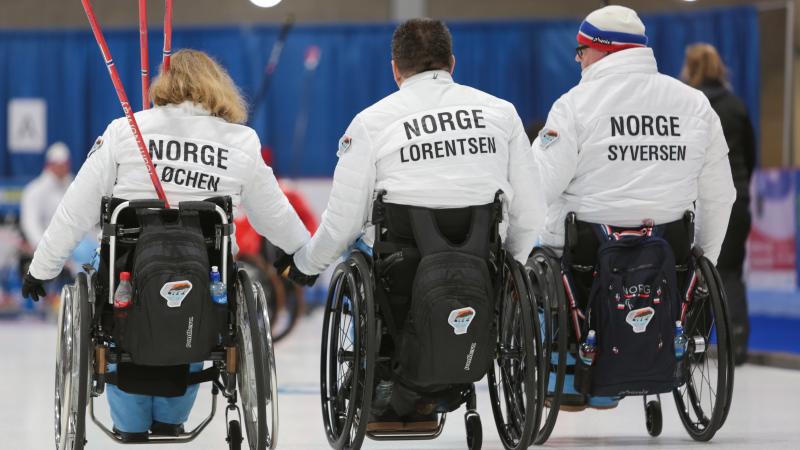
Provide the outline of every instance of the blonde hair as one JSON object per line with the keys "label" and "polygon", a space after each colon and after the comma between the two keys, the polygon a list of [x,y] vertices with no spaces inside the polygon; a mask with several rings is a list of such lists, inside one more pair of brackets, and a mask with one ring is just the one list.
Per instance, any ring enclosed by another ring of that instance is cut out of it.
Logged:
{"label": "blonde hair", "polygon": [[174,53],[171,57],[169,70],[165,72],[162,66],[159,75],[152,84],[150,90],[150,97],[155,105],[179,104],[185,101],[191,101],[201,106],[207,110],[214,116],[219,117],[229,122],[243,124],[247,119],[247,106],[239,90],[224,68],[208,55],[201,51],[189,49],[183,49]]}
{"label": "blonde hair", "polygon": [[718,52],[712,45],[704,43],[699,43],[687,46],[684,65],[680,75],[682,80],[691,86],[697,88],[707,81],[715,81],[727,86],[727,70]]}

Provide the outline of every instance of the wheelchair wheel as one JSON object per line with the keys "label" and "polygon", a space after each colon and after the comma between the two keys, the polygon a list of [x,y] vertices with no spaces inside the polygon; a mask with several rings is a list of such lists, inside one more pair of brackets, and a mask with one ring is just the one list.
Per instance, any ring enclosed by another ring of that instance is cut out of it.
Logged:
{"label": "wheelchair wheel", "polygon": [[91,314],[88,291],[88,275],[80,272],[74,285],[67,285],[62,289],[61,302],[58,324],[57,353],[55,377],[55,441],[57,450],[79,450],[85,447],[85,413],[89,392],[89,374],[92,350],[90,342]]}
{"label": "wheelchair wheel", "polygon": [[238,420],[233,420],[229,422],[227,432],[228,436],[226,440],[229,444],[229,450],[241,450],[241,444],[243,440],[241,426]]}
{"label": "wheelchair wheel", "polygon": [[264,289],[267,294],[267,305],[268,317],[272,332],[272,342],[276,343],[290,334],[299,319],[302,299],[298,297],[298,289],[302,293],[302,288],[297,287],[290,281],[280,276],[272,270],[272,266],[263,266],[270,263],[265,261],[247,260],[238,261],[239,266],[248,273],[250,279],[258,282]]}
{"label": "wheelchair wheel", "polygon": [[[727,366],[728,386],[726,400],[724,408],[723,416],[718,428],[723,426],[727,418],[729,412],[732,399],[735,362],[733,338],[733,334],[729,332],[726,346],[729,364]],[[724,319],[728,330],[731,330],[732,326],[730,320],[730,316],[728,312],[727,297],[723,282],[719,273],[713,265],[709,261],[706,270],[713,274],[714,279],[718,287],[721,298],[721,310],[724,315]]]}
{"label": "wheelchair wheel", "polygon": [[536,313],[539,319],[542,339],[542,367],[540,373],[541,395],[543,400],[542,423],[536,434],[534,444],[541,445],[547,441],[556,423],[559,410],[565,377],[569,336],[567,316],[567,303],[560,277],[560,269],[555,256],[544,249],[536,248],[525,266],[531,281]]}
{"label": "wheelchair wheel", "polygon": [[708,259],[701,257],[698,262],[698,282],[692,301],[687,310],[684,329],[689,341],[689,347],[682,363],[687,365],[688,376],[685,384],[673,391],[680,418],[685,428],[692,438],[698,441],[709,441],[724,422],[730,404],[733,387],[733,359],[729,320],[727,314],[723,289],[715,268]]}
{"label": "wheelchair wheel", "polygon": [[370,412],[373,390],[377,334],[375,320],[373,289],[370,267],[364,255],[359,252],[355,252],[337,267],[332,278],[327,301],[322,336],[321,363],[321,397],[324,425],[329,444],[336,449],[358,449],[362,445]]}
{"label": "wheelchair wheel", "polygon": [[645,408],[646,428],[650,436],[655,437],[659,436],[661,434],[663,427],[663,421],[662,410],[660,401],[653,400],[645,403]]}
{"label": "wheelchair wheel", "polygon": [[482,442],[483,438],[482,433],[482,426],[480,416],[476,413],[468,413],[465,417],[465,426],[467,445],[468,450],[480,450],[482,446]]}
{"label": "wheelchair wheel", "polygon": [[539,392],[540,386],[537,377],[540,367],[541,346],[540,335],[534,331],[540,326],[533,310],[529,287],[520,264],[511,260],[504,263],[503,270],[503,283],[500,300],[497,305],[496,321],[497,337],[497,355],[492,368],[488,374],[489,388],[495,422],[503,445],[507,450],[527,448],[539,424],[541,409]]}
{"label": "wheelchair wheel", "polygon": [[274,357],[266,305],[266,297],[260,284],[252,282],[246,271],[238,270],[236,317],[237,331],[237,382],[242,405],[245,433],[251,450],[274,449],[277,443],[278,414],[277,385]]}

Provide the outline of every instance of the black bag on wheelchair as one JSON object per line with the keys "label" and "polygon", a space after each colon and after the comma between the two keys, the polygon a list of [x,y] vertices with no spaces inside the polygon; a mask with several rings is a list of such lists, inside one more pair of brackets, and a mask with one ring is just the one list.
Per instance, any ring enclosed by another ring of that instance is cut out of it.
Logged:
{"label": "black bag on wheelchair", "polygon": [[171,366],[203,361],[219,343],[226,324],[227,306],[213,303],[210,296],[209,259],[205,239],[199,225],[198,213],[193,211],[167,211],[175,217],[165,218],[164,212],[142,210],[137,213],[142,229],[134,252],[133,263],[133,305],[127,309],[127,314],[115,314],[115,338],[122,348],[129,353],[135,364],[153,366]]}
{"label": "black bag on wheelchair", "polygon": [[676,369],[677,363],[674,350],[675,323],[680,317],[680,296],[676,279],[675,258],[670,244],[658,235],[659,228],[645,227],[634,233],[613,233],[610,227],[594,225],[601,242],[598,250],[595,272],[587,307],[588,322],[584,321],[582,328],[583,337],[591,329],[596,330],[597,348],[594,363],[589,367],[578,357],[576,372],[576,388],[586,394],[601,396],[643,395],[670,392],[677,384]]}
{"label": "black bag on wheelchair", "polygon": [[488,267],[490,237],[493,230],[493,205],[472,208],[472,225],[466,240],[457,246],[449,242],[438,227],[433,213],[429,209],[408,207],[414,236],[421,258],[413,281],[411,306],[402,331],[398,350],[395,355],[395,373],[403,380],[420,387],[472,383],[482,378],[491,363],[495,344],[493,286]]}

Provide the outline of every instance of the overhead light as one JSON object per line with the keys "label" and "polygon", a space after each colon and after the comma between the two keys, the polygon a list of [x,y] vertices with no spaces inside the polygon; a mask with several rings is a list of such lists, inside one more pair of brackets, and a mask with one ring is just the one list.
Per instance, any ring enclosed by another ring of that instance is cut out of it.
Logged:
{"label": "overhead light", "polygon": [[682,0],[685,2],[694,2],[697,0]]}
{"label": "overhead light", "polygon": [[272,7],[275,6],[281,2],[281,0],[250,0],[250,2],[259,7],[266,8]]}

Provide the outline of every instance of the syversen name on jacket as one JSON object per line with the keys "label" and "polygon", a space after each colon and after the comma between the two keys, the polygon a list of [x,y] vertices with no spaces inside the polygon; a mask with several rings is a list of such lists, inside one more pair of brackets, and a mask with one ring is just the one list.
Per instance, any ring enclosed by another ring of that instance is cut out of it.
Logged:
{"label": "syversen name on jacket", "polygon": [[[680,120],[679,116],[647,115],[622,115],[610,117],[611,137],[624,136],[632,137],[641,136],[667,137],[665,138],[680,137]],[[607,158],[612,161],[685,161],[687,145],[670,144],[645,145],[609,145]]]}

